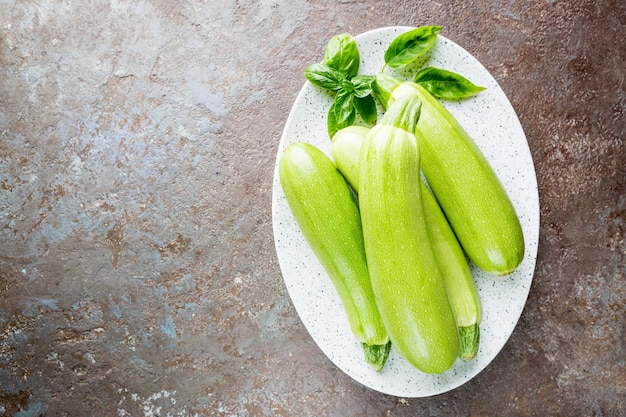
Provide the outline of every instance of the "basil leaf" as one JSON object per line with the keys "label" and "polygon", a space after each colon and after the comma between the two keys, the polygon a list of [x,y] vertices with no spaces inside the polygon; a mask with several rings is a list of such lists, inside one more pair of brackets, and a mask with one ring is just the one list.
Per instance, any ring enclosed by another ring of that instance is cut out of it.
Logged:
{"label": "basil leaf", "polygon": [[320,87],[334,91],[338,91],[342,89],[342,84],[345,79],[344,75],[338,71],[324,64],[316,63],[307,67],[304,72],[305,78],[313,84]]}
{"label": "basil leaf", "polygon": [[373,125],[376,123],[378,115],[375,101],[372,95],[368,95],[364,97],[355,97],[354,102],[354,106],[357,111],[364,121],[366,123],[369,125]]}
{"label": "basil leaf", "polygon": [[426,53],[434,44],[436,40],[438,32],[441,30],[442,26],[423,26],[409,31],[396,37],[391,43],[385,52],[384,57],[385,65],[394,68],[401,68],[409,64],[419,57]]}
{"label": "basil leaf", "polygon": [[426,67],[418,72],[414,78],[414,82],[422,86],[434,96],[441,99],[460,99],[470,97],[476,95],[487,88],[476,85],[461,75],[447,70],[433,67]]}
{"label": "basil leaf", "polygon": [[353,94],[344,91],[340,91],[337,95],[333,104],[335,116],[336,121],[338,125],[343,125],[349,120],[355,116],[354,98]]}
{"label": "basil leaf", "polygon": [[360,61],[360,57],[356,41],[351,35],[345,33],[332,37],[327,46],[325,52],[323,63],[328,66],[340,72],[350,78],[355,76],[358,72]]}
{"label": "basil leaf", "polygon": [[376,76],[370,75],[358,75],[353,77],[351,81],[353,86],[353,91],[356,97],[363,98],[371,94],[373,89],[373,83],[375,82]]}
{"label": "basil leaf", "polygon": [[350,93],[341,91],[336,95],[334,103],[331,106],[328,113],[328,132],[331,139],[337,131],[354,123],[356,117],[356,113],[354,103],[354,96]]}

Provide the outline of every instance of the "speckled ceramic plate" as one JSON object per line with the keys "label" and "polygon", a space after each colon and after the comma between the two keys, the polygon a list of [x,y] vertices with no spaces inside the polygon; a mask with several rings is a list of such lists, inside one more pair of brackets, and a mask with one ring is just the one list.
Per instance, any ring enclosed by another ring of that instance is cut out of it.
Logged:
{"label": "speckled ceramic plate", "polygon": [[[276,169],[273,184],[273,224],[276,250],[284,280],[293,303],[303,323],[316,343],[333,363],[356,381],[377,391],[402,397],[426,397],[449,391],[465,383],[485,369],[504,346],[515,327],[525,305],[533,277],[537,253],[539,229],[539,208],[537,184],[533,162],[524,133],[514,110],[497,82],[477,60],[457,44],[440,35],[430,53],[428,64],[459,73],[487,89],[475,97],[464,101],[444,103],[474,139],[492,165],[510,196],[521,220],[526,242],[526,256],[517,271],[503,279],[492,276],[472,267],[485,312],[481,326],[481,343],[477,357],[469,362],[457,361],[452,368],[440,375],[425,374],[412,367],[393,348],[384,369],[377,373],[364,361],[362,348],[352,334],[340,300],[329,278],[307,244],[291,213],[283,193]],[[278,151],[278,158],[284,148],[292,142],[303,141],[313,144],[330,155],[330,144],[326,128],[326,114],[333,100],[329,94],[306,82],[296,100],[286,123]],[[375,30],[356,36],[361,58],[360,73],[375,74],[383,67],[384,50],[396,36],[413,28],[407,27],[389,27]],[[397,74],[407,79],[411,74]]]}

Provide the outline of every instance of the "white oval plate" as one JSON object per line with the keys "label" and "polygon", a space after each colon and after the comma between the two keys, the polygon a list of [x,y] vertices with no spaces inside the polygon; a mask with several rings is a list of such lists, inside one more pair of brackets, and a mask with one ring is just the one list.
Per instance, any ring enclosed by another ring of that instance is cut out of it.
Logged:
{"label": "white oval plate", "polygon": [[[527,299],[535,268],[539,234],[539,203],[536,177],[533,162],[524,132],[513,108],[497,82],[475,58],[455,43],[439,35],[426,64],[460,73],[476,84],[488,88],[477,96],[460,102],[443,102],[464,127],[482,150],[506,188],[521,220],[526,242],[525,257],[519,268],[509,276],[500,278],[488,275],[472,266],[484,309],[479,352],[474,360],[467,362],[459,360],[445,373],[438,375],[427,375],[414,368],[393,349],[383,370],[377,373],[364,361],[362,348],[351,332],[340,300],[328,276],[308,246],[291,213],[281,187],[276,166],[273,184],[273,229],[278,259],[285,283],[295,308],[309,333],[320,348],[335,365],[358,382],[380,392],[401,397],[426,397],[452,390],[473,378],[489,364],[504,346],[517,324]],[[287,120],[280,143],[276,163],[284,148],[291,143],[301,141],[311,143],[330,155],[330,143],[326,127],[326,117],[333,96],[305,81]],[[383,68],[385,49],[396,36],[413,28],[409,27],[386,27],[355,36],[361,56],[360,73],[375,74]]]}

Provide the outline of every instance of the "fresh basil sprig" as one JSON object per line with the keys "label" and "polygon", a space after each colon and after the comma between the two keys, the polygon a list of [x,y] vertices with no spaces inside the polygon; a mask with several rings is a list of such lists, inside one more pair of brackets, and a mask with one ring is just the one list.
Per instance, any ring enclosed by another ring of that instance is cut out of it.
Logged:
{"label": "fresh basil sprig", "polygon": [[350,35],[345,33],[332,37],[326,48],[323,62],[310,65],[304,71],[305,78],[313,84],[320,87],[331,91],[335,93],[334,101],[328,113],[327,127],[329,136],[332,138],[337,131],[355,123],[357,112],[366,124],[374,124],[377,119],[377,111],[375,102],[372,96],[372,83],[376,77],[367,75],[357,75],[360,62],[360,57],[356,40]]}
{"label": "fresh basil sprig", "polygon": [[467,98],[476,95],[487,88],[476,85],[462,75],[443,69],[432,67],[425,67],[418,72],[414,78],[414,82],[422,86],[432,95],[437,98],[450,100]]}
{"label": "fresh basil sprig", "polygon": [[393,40],[387,49],[384,55],[385,66],[393,68],[401,68],[406,66],[414,61],[418,58],[426,53],[435,43],[438,32],[443,28],[440,26],[422,26],[401,34]]}

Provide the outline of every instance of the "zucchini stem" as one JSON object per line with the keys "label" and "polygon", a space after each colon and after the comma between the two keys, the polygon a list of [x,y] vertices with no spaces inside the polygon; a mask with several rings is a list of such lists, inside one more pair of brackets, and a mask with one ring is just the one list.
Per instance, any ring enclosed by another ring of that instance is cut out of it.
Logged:
{"label": "zucchini stem", "polygon": [[458,330],[459,334],[460,346],[460,355],[461,359],[466,360],[472,360],[477,354],[479,345],[480,333],[478,324],[473,324],[473,325],[462,327],[464,326],[459,326]]}
{"label": "zucchini stem", "polygon": [[413,134],[417,125],[421,111],[421,100],[415,95],[407,95],[400,98],[391,106],[387,110],[381,119],[380,124],[387,125],[402,129]]}
{"label": "zucchini stem", "polygon": [[389,100],[391,97],[391,95],[396,88],[403,83],[403,81],[393,76],[385,74],[381,72],[381,73],[376,75],[376,79],[372,86],[374,94],[385,109],[388,107]]}
{"label": "zucchini stem", "polygon": [[383,367],[387,359],[391,349],[391,341],[383,345],[367,345],[366,343],[362,343],[365,355],[365,361],[372,365],[376,371],[380,371]]}

